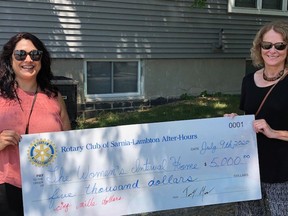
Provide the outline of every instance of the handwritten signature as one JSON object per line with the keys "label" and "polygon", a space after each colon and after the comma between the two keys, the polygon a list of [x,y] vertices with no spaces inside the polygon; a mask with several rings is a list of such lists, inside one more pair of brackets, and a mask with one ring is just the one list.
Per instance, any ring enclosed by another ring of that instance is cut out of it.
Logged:
{"label": "handwritten signature", "polygon": [[199,195],[202,199],[203,202],[204,197],[208,195],[213,191],[215,187],[208,188],[207,186],[197,187],[191,187],[191,185],[187,187],[183,190],[183,192],[185,197],[190,198],[199,197]]}

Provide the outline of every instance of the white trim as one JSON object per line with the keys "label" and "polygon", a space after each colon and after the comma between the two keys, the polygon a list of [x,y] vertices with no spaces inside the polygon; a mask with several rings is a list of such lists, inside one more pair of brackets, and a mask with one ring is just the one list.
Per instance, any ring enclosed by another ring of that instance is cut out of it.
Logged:
{"label": "white trim", "polygon": [[[84,80],[85,78],[84,85],[84,91],[85,99],[87,102],[102,101],[118,100],[129,99],[141,99],[143,85],[142,82],[141,63],[141,61],[136,59],[128,59],[130,60],[124,59],[107,59],[99,60],[91,59],[87,59],[85,60],[84,61]],[[138,64],[138,73],[137,88],[138,86],[137,92],[120,93],[102,94],[87,94],[87,62],[137,62]]]}
{"label": "white trim", "polygon": [[[287,8],[287,6],[288,2],[287,4],[288,1],[285,1],[283,0],[282,4],[282,8]],[[286,10],[286,12],[287,12],[287,11]]]}
{"label": "white trim", "polygon": [[261,10],[262,6],[262,0],[257,0],[257,9],[260,10]]}
{"label": "white trim", "polygon": [[235,1],[237,0],[228,0],[228,12],[231,13],[237,13],[261,15],[265,15],[280,16],[288,16],[287,6],[287,2],[288,0],[283,0],[282,9],[283,10],[267,9],[262,9],[262,0],[257,0],[257,8],[249,8],[239,7],[235,7]]}

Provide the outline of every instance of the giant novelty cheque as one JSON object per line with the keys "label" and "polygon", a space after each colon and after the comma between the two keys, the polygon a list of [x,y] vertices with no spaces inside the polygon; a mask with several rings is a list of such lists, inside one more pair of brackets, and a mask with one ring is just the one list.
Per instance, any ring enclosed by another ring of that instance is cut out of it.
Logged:
{"label": "giant novelty cheque", "polygon": [[24,205],[25,216],[36,216],[67,215],[71,216],[86,215],[95,215],[100,216],[125,215],[171,209],[225,203],[248,200],[261,199],[256,136],[252,128],[253,115],[230,118],[225,117],[131,125],[60,132],[24,135],[20,145],[20,155]]}

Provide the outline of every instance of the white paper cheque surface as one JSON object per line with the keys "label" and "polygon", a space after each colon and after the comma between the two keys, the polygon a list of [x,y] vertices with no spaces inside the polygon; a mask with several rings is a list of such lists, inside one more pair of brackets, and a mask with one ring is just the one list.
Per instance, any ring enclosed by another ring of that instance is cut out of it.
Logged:
{"label": "white paper cheque surface", "polygon": [[20,154],[24,204],[25,216],[75,215],[91,216],[114,215],[123,215],[196,206],[257,199],[261,198],[256,137],[252,127],[253,115],[239,116],[232,119],[225,117],[143,124],[59,132],[24,135],[20,145]]}

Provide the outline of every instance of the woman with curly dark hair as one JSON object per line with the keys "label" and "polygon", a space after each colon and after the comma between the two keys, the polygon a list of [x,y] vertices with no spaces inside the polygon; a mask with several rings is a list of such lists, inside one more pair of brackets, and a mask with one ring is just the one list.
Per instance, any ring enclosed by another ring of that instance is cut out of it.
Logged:
{"label": "woman with curly dark hair", "polygon": [[30,33],[23,32],[17,34],[10,39],[3,47],[0,58],[0,155],[0,215],[23,215],[23,211],[20,168],[20,161],[18,145],[21,139],[21,135],[31,133],[53,132],[66,130],[70,130],[70,123],[66,107],[61,95],[51,83],[53,76],[51,69],[51,60],[50,55],[42,41],[34,35]]}

